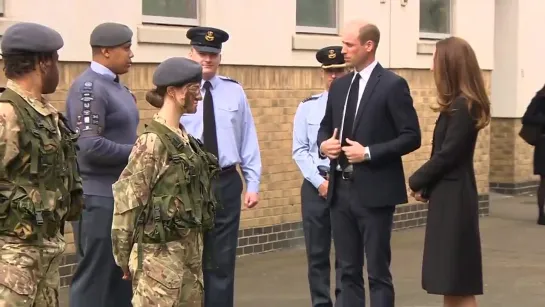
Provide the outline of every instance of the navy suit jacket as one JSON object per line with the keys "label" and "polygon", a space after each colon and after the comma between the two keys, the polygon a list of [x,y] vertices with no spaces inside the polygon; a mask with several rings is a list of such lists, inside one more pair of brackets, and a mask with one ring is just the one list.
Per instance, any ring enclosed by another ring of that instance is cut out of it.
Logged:
{"label": "navy suit jacket", "polygon": [[[351,194],[362,207],[377,207],[394,206],[408,201],[402,160],[402,156],[418,149],[421,145],[421,131],[408,84],[405,79],[377,64],[371,74],[361,99],[354,123],[352,139],[364,146],[369,146],[370,160],[354,164],[353,182]],[[340,132],[341,128],[344,106],[350,85],[354,74],[350,73],[336,80],[331,84],[325,113],[318,134],[318,145],[330,138],[335,128]],[[328,196],[328,203],[332,201],[335,188],[335,171],[337,164],[337,159],[332,159]]]}

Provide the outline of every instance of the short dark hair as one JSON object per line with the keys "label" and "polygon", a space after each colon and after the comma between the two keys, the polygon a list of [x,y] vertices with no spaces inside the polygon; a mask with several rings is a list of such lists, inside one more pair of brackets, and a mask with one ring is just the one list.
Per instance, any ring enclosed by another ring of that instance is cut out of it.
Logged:
{"label": "short dark hair", "polygon": [[22,54],[3,55],[4,68],[3,68],[6,78],[11,79],[16,79],[21,77],[35,70],[37,63],[53,60],[53,53],[26,53]]}
{"label": "short dark hair", "polygon": [[372,24],[367,24],[360,28],[358,37],[361,44],[363,44],[370,40],[374,43],[375,47],[374,46],[374,51],[376,51],[378,47],[380,40],[380,31],[376,25]]}
{"label": "short dark hair", "polygon": [[100,47],[92,47],[92,54],[93,56],[100,55],[102,52],[102,48]]}

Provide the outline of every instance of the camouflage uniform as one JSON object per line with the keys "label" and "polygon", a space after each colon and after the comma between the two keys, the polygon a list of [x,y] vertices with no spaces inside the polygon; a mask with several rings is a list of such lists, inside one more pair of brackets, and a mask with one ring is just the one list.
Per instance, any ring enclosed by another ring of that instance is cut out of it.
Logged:
{"label": "camouflage uniform", "polygon": [[0,306],[58,306],[59,266],[66,245],[63,235],[64,221],[77,219],[82,209],[82,187],[75,157],[76,150],[74,144],[75,134],[67,128],[66,122],[56,109],[42,98],[37,99],[19,87],[15,82],[8,80],[7,87],[0,97]]}
{"label": "camouflage uniform", "polygon": [[[212,227],[216,201],[209,183],[219,170],[216,157],[202,150],[202,144],[178,128],[168,127],[163,119],[156,115],[144,134],[139,137],[130,156],[128,164],[113,187],[114,199],[114,213],[112,227],[112,237],[114,258],[120,267],[129,268],[133,281],[133,298],[132,302],[134,306],[175,306],[182,307],[203,306],[203,278],[202,274],[203,232]],[[189,281],[193,284],[185,284]]]}

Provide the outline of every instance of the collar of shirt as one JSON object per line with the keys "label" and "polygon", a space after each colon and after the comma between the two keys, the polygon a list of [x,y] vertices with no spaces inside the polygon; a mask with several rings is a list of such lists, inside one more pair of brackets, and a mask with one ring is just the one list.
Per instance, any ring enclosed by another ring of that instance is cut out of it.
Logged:
{"label": "collar of shirt", "polygon": [[155,114],[152,119],[163,125],[173,132],[177,134],[185,143],[188,143],[189,141],[188,137],[186,133],[182,128],[178,128],[172,127],[166,123],[166,120],[158,114]]}
{"label": "collar of shirt", "polygon": [[111,71],[111,70],[99,63],[94,61],[92,61],[90,65],[90,68],[95,72],[99,74],[104,75],[110,77],[112,81],[117,77],[116,74]]}
{"label": "collar of shirt", "polygon": [[327,89],[326,91],[322,92],[319,97],[320,98],[327,100],[329,92],[328,91]]}
{"label": "collar of shirt", "polygon": [[216,88],[216,87],[220,82],[221,81],[219,77],[216,74],[215,76],[210,79],[211,80],[206,80],[202,79],[201,84],[201,90],[204,90],[203,86],[206,81],[209,81],[211,84],[211,91]]}
{"label": "collar of shirt", "polygon": [[353,81],[356,73],[359,73],[362,81],[366,81],[369,79],[372,72],[378,63],[379,62],[375,60],[369,65],[359,72],[355,72],[353,77],[352,80]]}
{"label": "collar of shirt", "polygon": [[58,112],[52,105],[48,103],[44,97],[36,98],[30,93],[22,88],[15,82],[12,80],[8,80],[6,86],[6,87],[10,89],[16,93],[20,96],[33,108],[39,113],[44,116],[47,116]]}

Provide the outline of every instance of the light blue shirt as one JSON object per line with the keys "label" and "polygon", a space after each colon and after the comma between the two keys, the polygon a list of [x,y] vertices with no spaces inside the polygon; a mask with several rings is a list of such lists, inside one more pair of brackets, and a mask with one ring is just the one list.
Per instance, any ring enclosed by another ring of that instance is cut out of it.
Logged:
{"label": "light blue shirt", "polygon": [[328,97],[328,92],[326,91],[320,94],[314,95],[300,103],[296,111],[294,119],[292,153],[293,158],[303,175],[305,179],[309,181],[314,187],[318,188],[325,180],[319,173],[317,167],[320,165],[329,166],[329,160],[320,158],[318,154],[319,148],[317,142],[317,136],[320,124],[324,116]]}
{"label": "light blue shirt", "polygon": [[[258,193],[262,168],[260,152],[255,124],[247,98],[242,86],[233,80],[222,76],[215,76],[210,80],[211,86],[210,90],[213,96],[218,146],[219,163],[222,168],[239,164],[245,179],[248,192]],[[199,101],[196,113],[192,114],[185,114],[181,117],[180,122],[188,133],[203,141],[203,102]],[[204,100],[205,92],[203,86],[205,79],[201,83],[201,93]]]}
{"label": "light blue shirt", "polygon": [[117,75],[111,71],[111,70],[99,63],[94,61],[92,61],[90,65],[90,68],[95,72],[102,75],[110,76],[112,79],[113,81],[117,76]]}

